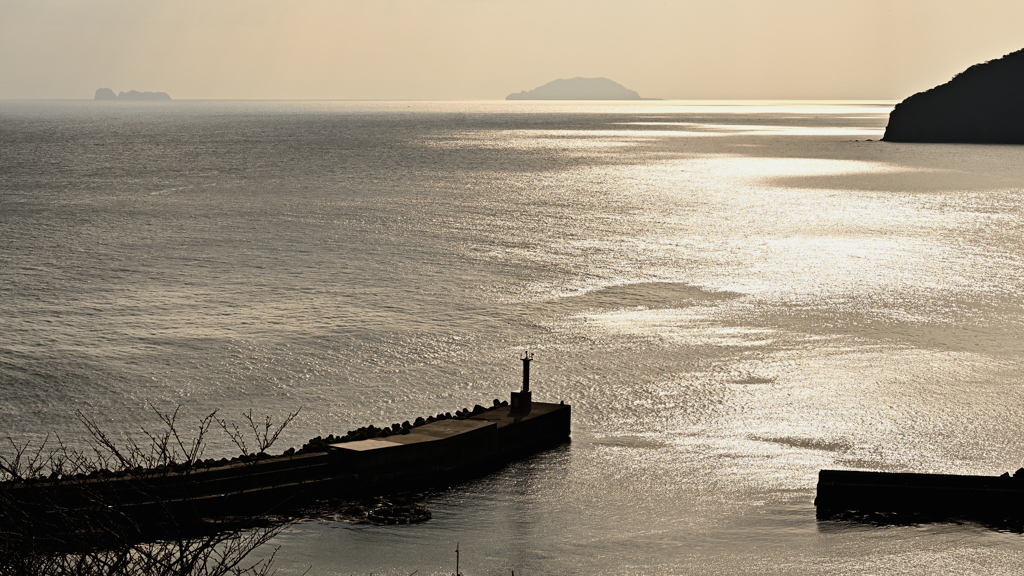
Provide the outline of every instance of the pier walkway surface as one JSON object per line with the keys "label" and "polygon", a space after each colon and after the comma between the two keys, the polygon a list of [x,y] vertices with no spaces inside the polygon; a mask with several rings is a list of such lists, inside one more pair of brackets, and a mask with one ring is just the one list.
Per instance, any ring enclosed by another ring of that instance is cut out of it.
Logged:
{"label": "pier walkway surface", "polygon": [[328,445],[329,454],[337,460],[341,468],[356,473],[355,484],[381,486],[407,482],[409,486],[439,483],[482,472],[544,447],[568,441],[570,436],[571,406],[536,402],[528,412],[504,406],[485,410],[468,418],[439,420],[412,428],[409,433]]}

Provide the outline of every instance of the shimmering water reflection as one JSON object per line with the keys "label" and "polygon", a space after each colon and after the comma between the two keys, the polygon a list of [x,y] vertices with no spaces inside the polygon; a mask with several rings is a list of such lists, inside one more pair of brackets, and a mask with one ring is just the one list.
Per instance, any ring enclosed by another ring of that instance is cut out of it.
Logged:
{"label": "shimmering water reflection", "polygon": [[[518,353],[534,349],[537,397],[574,405],[573,443],[510,466],[497,474],[422,497],[434,519],[418,526],[377,527],[326,520],[297,523],[276,539],[279,574],[451,574],[458,542],[465,574],[657,574],[1014,573],[1024,558],[1021,537],[966,523],[884,527],[814,520],[814,484],[820,467],[996,474],[1022,466],[1021,387],[1023,150],[1007,146],[900,145],[879,142],[889,108],[870,103],[206,103],[121,107],[84,103],[0,103],[0,294],[6,310],[0,317],[0,425],[18,442],[56,432],[77,439],[73,410],[82,407],[117,434],[153,421],[147,405],[182,406],[187,417],[219,408],[227,416],[253,408],[279,414],[303,407],[282,443],[488,402],[518,387]],[[210,452],[231,449],[221,438]]]}

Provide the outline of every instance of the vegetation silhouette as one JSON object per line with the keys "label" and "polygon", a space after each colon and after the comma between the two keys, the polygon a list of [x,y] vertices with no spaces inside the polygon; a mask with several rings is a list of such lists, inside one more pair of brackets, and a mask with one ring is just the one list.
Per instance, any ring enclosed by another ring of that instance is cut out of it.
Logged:
{"label": "vegetation silhouette", "polygon": [[[189,473],[200,465],[207,443],[207,434],[215,422],[231,434],[234,443],[246,443],[238,427],[217,418],[216,411],[200,419],[195,433],[185,437],[178,423],[179,408],[168,414],[153,408],[164,428],[157,431],[142,429],[142,440],[129,437],[119,446],[95,422],[80,411],[75,414],[88,432],[87,450],[74,449],[59,437],[45,439],[38,447],[16,443],[8,436],[9,454],[0,456],[0,574],[4,576],[69,575],[244,575],[262,576],[271,573],[274,555],[250,562],[247,557],[274,537],[292,521],[288,518],[267,516],[259,509],[251,515],[218,516],[180,515],[181,508],[162,498],[163,492],[151,489],[158,481],[188,483]],[[267,450],[298,413],[292,413],[276,426],[269,417],[258,425],[249,412],[246,416],[256,447]],[[145,480],[131,485],[150,499],[143,516],[124,506],[126,479],[147,470]]]}
{"label": "vegetation silhouette", "polygon": [[926,91],[912,95],[897,105],[891,114],[882,140],[891,142],[1024,144],[1024,107],[1020,106],[1024,98],[1024,50],[1019,50],[998,59],[972,66],[946,83]]}

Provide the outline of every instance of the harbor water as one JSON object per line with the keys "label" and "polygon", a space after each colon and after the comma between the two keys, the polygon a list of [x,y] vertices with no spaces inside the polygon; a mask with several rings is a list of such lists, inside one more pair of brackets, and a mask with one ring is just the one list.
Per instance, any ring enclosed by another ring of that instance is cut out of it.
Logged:
{"label": "harbor water", "polygon": [[[420,496],[434,518],[420,525],[355,525],[329,513],[290,526],[272,541],[278,574],[452,574],[457,546],[466,576],[510,574],[1011,574],[1024,562],[1024,535],[966,522],[890,526],[815,519],[813,501],[819,468],[999,475],[1023,467],[1024,328],[1024,147],[879,143],[893,103],[881,102],[166,102],[0,101],[0,435],[33,446],[55,435],[72,444],[85,441],[78,409],[118,438],[158,424],[154,409],[179,412],[184,428],[211,412],[239,422],[244,411],[278,419],[300,410],[272,451],[369,424],[380,426],[504,399],[519,386],[522,351],[535,352],[530,383],[535,400],[573,405],[572,443],[513,464],[490,476]],[[213,429],[206,456],[220,458],[238,451]]]}

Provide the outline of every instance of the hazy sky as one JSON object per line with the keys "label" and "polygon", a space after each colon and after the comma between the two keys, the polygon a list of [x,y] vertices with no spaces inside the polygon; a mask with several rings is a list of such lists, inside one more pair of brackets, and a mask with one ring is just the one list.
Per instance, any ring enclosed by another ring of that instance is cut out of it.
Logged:
{"label": "hazy sky", "polygon": [[1019,0],[649,0],[0,0],[0,98],[91,98],[96,89],[165,91],[178,99],[495,99],[560,78],[606,76],[645,96],[672,99],[738,98],[847,99],[898,99],[943,82],[971,64],[995,58],[1024,47],[1024,3]]}

